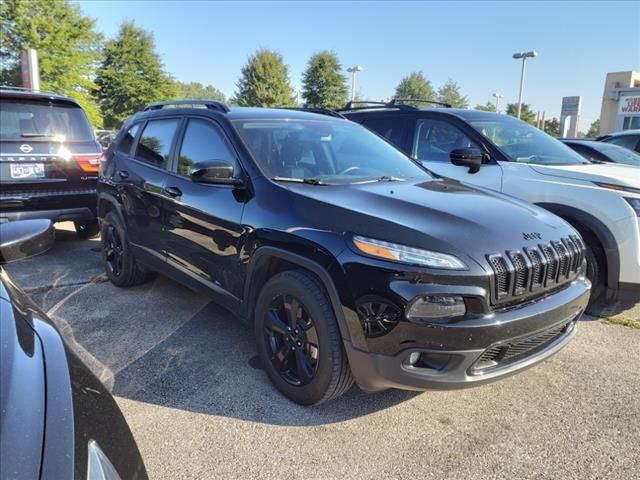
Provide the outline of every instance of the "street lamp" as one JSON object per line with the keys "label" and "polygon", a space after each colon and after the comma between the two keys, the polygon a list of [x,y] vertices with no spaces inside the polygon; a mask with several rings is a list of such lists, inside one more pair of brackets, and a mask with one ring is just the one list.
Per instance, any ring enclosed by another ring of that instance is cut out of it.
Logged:
{"label": "street lamp", "polygon": [[513,59],[522,59],[520,86],[518,104],[517,114],[517,118],[520,119],[521,113],[522,101],[523,89],[525,73],[525,66],[527,58],[534,58],[538,56],[538,53],[535,51],[531,51],[527,52],[514,53],[512,56]]}
{"label": "street lamp", "polygon": [[499,108],[500,98],[501,100],[504,96],[503,94],[497,93],[493,93],[492,96],[496,98],[495,103],[496,113],[499,113]]}
{"label": "street lamp", "polygon": [[356,73],[362,71],[364,67],[360,66],[355,66],[347,69],[347,71],[351,73],[352,75],[352,80],[351,97],[351,101],[355,101],[355,91],[356,77]]}

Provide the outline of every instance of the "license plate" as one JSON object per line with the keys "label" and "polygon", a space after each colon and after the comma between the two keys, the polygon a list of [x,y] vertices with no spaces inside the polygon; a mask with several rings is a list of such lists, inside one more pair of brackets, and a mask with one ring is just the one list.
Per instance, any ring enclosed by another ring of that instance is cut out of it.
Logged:
{"label": "license plate", "polygon": [[36,163],[34,164],[10,164],[11,173],[11,177],[15,179],[34,178],[43,178],[45,175],[44,163]]}

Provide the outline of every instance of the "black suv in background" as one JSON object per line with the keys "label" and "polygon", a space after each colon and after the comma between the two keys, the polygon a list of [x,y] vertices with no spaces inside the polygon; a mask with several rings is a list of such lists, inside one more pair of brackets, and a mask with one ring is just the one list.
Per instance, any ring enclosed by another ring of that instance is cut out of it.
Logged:
{"label": "black suv in background", "polygon": [[147,272],[157,270],[207,295],[253,325],[260,359],[273,384],[287,397],[300,404],[316,404],[340,396],[355,382],[368,392],[392,387],[408,389],[457,388],[481,384],[516,372],[549,357],[569,341],[588,300],[590,285],[584,274],[584,246],[577,232],[561,219],[544,210],[500,194],[433,177],[426,169],[368,130],[326,110],[325,115],[284,109],[230,108],[216,101],[190,101],[153,104],[127,121],[107,151],[97,190],[106,275],[121,288],[144,281]]}
{"label": "black suv in background", "polygon": [[102,149],[83,110],[74,99],[47,92],[37,92],[8,87],[0,87],[0,223],[13,220],[43,218],[56,222],[72,220],[81,239],[96,235],[99,229],[96,217],[96,185]]}

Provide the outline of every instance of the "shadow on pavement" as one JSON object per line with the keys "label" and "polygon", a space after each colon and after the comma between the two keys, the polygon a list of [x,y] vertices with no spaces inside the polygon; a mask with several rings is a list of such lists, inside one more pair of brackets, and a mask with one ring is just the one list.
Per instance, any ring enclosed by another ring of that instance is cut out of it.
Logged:
{"label": "shadow on pavement", "polygon": [[340,399],[315,407],[302,407],[287,400],[271,384],[265,373],[256,366],[252,331],[230,313],[211,302],[168,338],[129,366],[115,374],[113,394],[131,399],[204,414],[238,418],[243,420],[280,425],[294,426],[315,425],[338,422],[365,415],[394,406],[415,396],[415,392],[388,391],[375,394],[366,394],[355,387]]}

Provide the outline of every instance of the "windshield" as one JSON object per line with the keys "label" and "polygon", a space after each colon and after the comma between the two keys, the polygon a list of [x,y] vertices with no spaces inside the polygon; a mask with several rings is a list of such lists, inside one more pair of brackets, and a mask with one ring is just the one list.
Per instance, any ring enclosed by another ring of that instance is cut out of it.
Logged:
{"label": "windshield", "polygon": [[62,103],[50,103],[41,101],[2,99],[0,103],[0,132],[3,140],[16,140],[23,141],[27,138],[31,141],[46,140],[53,138],[70,141],[93,141],[93,133],[90,125],[84,113],[80,107]]}
{"label": "windshield", "polygon": [[486,117],[468,120],[470,124],[504,153],[510,160],[515,162],[545,165],[563,165],[586,164],[590,163],[566,145],[529,124],[506,115],[493,115],[490,117]]}
{"label": "windshield", "polygon": [[633,151],[626,148],[611,144],[601,143],[595,143],[591,145],[591,147],[598,151],[613,161],[617,163],[640,166],[640,155]]}
{"label": "windshield", "polygon": [[318,183],[351,183],[375,180],[391,180],[415,177],[429,177],[428,172],[383,140],[363,127],[346,121],[342,122],[317,120],[266,119],[264,120],[238,120],[233,122],[238,132],[263,171],[268,177],[278,180],[303,181],[312,180]]}

